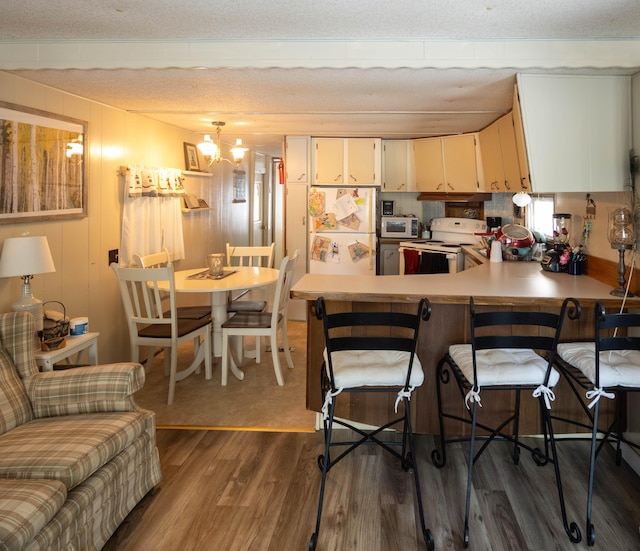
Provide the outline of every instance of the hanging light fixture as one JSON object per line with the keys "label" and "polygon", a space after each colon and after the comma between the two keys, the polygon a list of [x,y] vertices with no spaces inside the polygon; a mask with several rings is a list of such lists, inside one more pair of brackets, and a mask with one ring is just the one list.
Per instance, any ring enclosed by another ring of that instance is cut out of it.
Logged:
{"label": "hanging light fixture", "polygon": [[231,164],[237,165],[242,162],[247,148],[243,147],[241,138],[236,139],[235,146],[230,150],[233,157],[233,162],[221,156],[220,136],[221,129],[225,124],[225,122],[219,121],[215,121],[211,124],[216,127],[216,142],[214,143],[209,134],[205,135],[203,142],[198,144],[198,148],[202,154],[206,163],[210,166],[214,163],[225,161]]}
{"label": "hanging light fixture", "polygon": [[522,208],[528,206],[531,202],[531,196],[524,191],[522,191],[515,194],[512,198],[512,202],[517,206]]}

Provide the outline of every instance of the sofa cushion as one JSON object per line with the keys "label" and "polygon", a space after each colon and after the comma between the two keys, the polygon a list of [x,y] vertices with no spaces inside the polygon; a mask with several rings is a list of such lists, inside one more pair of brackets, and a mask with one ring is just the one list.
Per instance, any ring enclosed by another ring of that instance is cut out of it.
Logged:
{"label": "sofa cushion", "polygon": [[30,403],[27,396],[24,386],[16,371],[12,361],[6,349],[0,347],[0,434],[7,432],[24,423],[31,420],[33,416]]}
{"label": "sofa cushion", "polygon": [[86,414],[36,419],[0,436],[0,478],[31,479],[49,479],[63,482],[68,491],[80,483],[128,446],[144,432],[145,426],[144,414],[137,412]]}
{"label": "sofa cushion", "polygon": [[19,551],[42,530],[62,506],[67,496],[66,489],[63,483],[53,480],[6,480],[0,480],[0,551]]}

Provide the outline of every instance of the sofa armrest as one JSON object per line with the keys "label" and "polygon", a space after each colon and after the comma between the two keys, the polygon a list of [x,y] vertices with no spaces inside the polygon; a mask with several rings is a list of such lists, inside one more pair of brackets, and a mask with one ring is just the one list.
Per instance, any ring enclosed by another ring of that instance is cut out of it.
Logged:
{"label": "sofa armrest", "polygon": [[24,381],[26,390],[36,418],[85,413],[128,411],[144,411],[137,407],[133,399],[133,394],[144,386],[145,370],[139,363],[118,363],[98,366],[81,367],[67,370],[38,373]]}

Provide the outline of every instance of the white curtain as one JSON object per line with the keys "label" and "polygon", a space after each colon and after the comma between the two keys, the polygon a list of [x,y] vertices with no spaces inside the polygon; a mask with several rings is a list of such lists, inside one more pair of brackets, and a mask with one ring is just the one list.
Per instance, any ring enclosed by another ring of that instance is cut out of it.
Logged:
{"label": "white curtain", "polygon": [[144,255],[160,251],[164,248],[168,249],[171,260],[185,259],[182,220],[182,197],[184,193],[180,170],[164,168],[153,170],[130,166],[127,171],[123,205],[123,217],[120,250],[120,264],[126,266],[134,265],[133,253]]}

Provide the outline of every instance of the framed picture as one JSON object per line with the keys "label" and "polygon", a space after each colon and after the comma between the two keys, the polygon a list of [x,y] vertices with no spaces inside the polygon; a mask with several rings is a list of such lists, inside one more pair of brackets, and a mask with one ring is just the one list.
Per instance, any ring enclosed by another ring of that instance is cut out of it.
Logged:
{"label": "framed picture", "polygon": [[199,159],[196,145],[184,142],[184,148],[185,162],[186,170],[191,171],[200,171]]}
{"label": "framed picture", "polygon": [[246,202],[246,172],[242,170],[234,170],[233,185],[233,198],[232,202],[237,203]]}
{"label": "framed picture", "polygon": [[0,103],[0,224],[40,221],[55,219],[80,218],[87,216],[86,162],[87,140],[87,122],[4,102]]}

